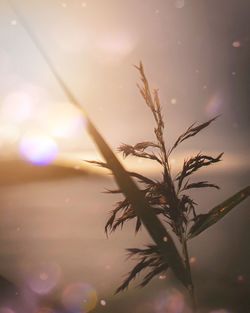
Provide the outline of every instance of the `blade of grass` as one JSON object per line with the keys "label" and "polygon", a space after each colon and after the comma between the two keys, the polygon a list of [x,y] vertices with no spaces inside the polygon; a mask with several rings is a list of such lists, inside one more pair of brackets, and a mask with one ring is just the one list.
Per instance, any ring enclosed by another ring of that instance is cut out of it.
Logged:
{"label": "blade of grass", "polygon": [[200,219],[197,219],[197,222],[191,227],[188,238],[190,239],[193,238],[198,235],[209,227],[216,223],[232,210],[233,208],[245,199],[250,195],[250,186],[248,186],[235,194],[231,197],[226,200],[212,209],[206,214],[202,215]]}
{"label": "blade of grass", "polygon": [[82,113],[86,121],[88,131],[112,171],[118,185],[131,204],[142,221],[146,229],[155,243],[156,243],[165,261],[170,265],[176,276],[185,286],[189,286],[190,282],[188,278],[184,264],[180,255],[174,243],[172,238],[155,214],[135,183],[122,165],[116,157],[112,150],[98,131],[85,112],[60,75],[59,75],[50,59],[29,27],[18,11],[12,6],[15,12],[24,28],[29,35],[34,44],[41,54],[58,83],[71,103],[75,105]]}

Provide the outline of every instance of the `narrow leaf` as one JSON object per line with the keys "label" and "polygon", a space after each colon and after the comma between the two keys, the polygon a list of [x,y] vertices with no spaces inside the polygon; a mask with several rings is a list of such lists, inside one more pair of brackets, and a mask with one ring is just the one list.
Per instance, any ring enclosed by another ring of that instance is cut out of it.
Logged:
{"label": "narrow leaf", "polygon": [[218,185],[209,183],[206,181],[200,181],[202,182],[191,183],[186,185],[185,188],[182,189],[185,190],[196,188],[203,188],[210,187],[218,189],[220,189]]}
{"label": "narrow leaf", "polygon": [[151,272],[146,275],[143,280],[140,284],[139,286],[141,287],[145,287],[155,276],[161,274],[162,272],[166,272],[168,268],[168,264],[163,264],[158,267],[154,268]]}
{"label": "narrow leaf", "polygon": [[97,166],[108,169],[110,169],[107,163],[99,161],[87,160],[85,160],[85,162],[96,165]]}
{"label": "narrow leaf", "polygon": [[122,144],[118,149],[118,153],[119,152],[123,153],[123,157],[125,158],[129,156],[139,157],[142,158],[154,160],[161,164],[162,164],[161,160],[153,153],[149,153],[144,151],[147,147],[151,146],[152,147],[160,147],[156,145],[156,144],[148,142],[141,142],[143,143],[139,143],[134,146],[126,144]]}
{"label": "narrow leaf", "polygon": [[180,191],[184,179],[191,175],[198,170],[203,167],[205,167],[221,161],[221,156],[222,158],[223,153],[219,154],[216,158],[210,156],[201,154],[200,153],[193,157],[192,157],[184,162],[183,167],[181,172],[177,175],[176,180],[178,180],[178,187]]}
{"label": "narrow leaf", "polygon": [[182,142],[186,140],[191,137],[195,136],[197,134],[202,130],[207,127],[215,120],[219,117],[217,116],[202,124],[195,126],[195,123],[190,126],[181,136],[179,136],[172,148],[170,150],[168,154],[169,156],[175,148]]}
{"label": "narrow leaf", "polygon": [[131,281],[135,279],[138,274],[150,265],[151,262],[152,264],[152,260],[150,259],[146,260],[148,259],[144,258],[136,265],[128,275],[126,279],[124,281],[117,289],[115,293],[117,294],[118,293],[127,289]]}
{"label": "narrow leaf", "polygon": [[250,186],[248,186],[237,193],[220,204],[209,211],[209,213],[197,217],[197,220],[191,228],[189,232],[189,239],[190,239],[198,235],[209,227],[216,223],[228,213],[237,205],[245,199],[250,195]]}

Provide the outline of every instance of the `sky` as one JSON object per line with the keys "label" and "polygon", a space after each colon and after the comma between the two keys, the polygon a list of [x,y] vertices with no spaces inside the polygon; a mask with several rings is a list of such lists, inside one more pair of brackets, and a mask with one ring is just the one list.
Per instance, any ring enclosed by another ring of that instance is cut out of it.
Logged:
{"label": "sky", "polygon": [[[166,123],[166,133],[169,145],[193,122],[202,122],[219,114],[220,118],[204,133],[191,143],[183,146],[181,153],[190,150],[225,151],[228,156],[235,158],[236,163],[245,163],[249,152],[248,136],[249,126],[250,77],[249,72],[250,28],[248,15],[250,4],[247,0],[236,1],[148,0],[126,1],[115,0],[99,1],[95,0],[83,1],[16,1],[12,3],[20,12],[50,57],[53,63],[101,132],[112,146],[116,147],[123,142],[134,144],[138,141],[152,139],[153,120],[139,94],[136,84],[139,80],[139,75],[133,66],[142,61],[152,88],[159,88],[160,96]],[[7,1],[1,1],[0,6],[0,116],[1,124],[0,137],[2,154],[17,152],[23,157],[36,145],[43,146],[53,154],[66,152],[75,153],[94,152],[95,148],[84,130],[84,125],[77,111],[64,96],[43,59],[34,45]]]}

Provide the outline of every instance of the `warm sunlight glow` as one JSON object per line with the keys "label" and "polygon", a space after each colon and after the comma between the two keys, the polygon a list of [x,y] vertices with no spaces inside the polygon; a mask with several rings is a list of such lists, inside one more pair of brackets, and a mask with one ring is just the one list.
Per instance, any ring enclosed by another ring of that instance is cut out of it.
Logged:
{"label": "warm sunlight glow", "polygon": [[31,97],[28,93],[20,91],[19,92],[15,92],[8,95],[4,100],[1,107],[1,118],[7,121],[13,122],[14,123],[18,123],[22,122],[26,120],[32,115],[33,102]]}
{"label": "warm sunlight glow", "polygon": [[[46,123],[46,128],[50,134],[54,137],[61,138],[75,138],[84,133],[85,122],[78,109],[75,108],[72,104],[68,103],[61,103],[55,104],[56,103],[50,105],[50,110],[46,119],[43,123]],[[57,113],[60,112],[60,114]]]}
{"label": "warm sunlight glow", "polygon": [[2,146],[15,144],[18,140],[20,136],[20,129],[17,125],[10,123],[1,123],[0,134],[0,147]]}

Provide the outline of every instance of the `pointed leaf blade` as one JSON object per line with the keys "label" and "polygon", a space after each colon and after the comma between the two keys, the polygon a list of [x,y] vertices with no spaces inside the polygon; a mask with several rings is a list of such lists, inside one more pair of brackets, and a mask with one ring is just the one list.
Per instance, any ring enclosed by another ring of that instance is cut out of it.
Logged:
{"label": "pointed leaf blade", "polygon": [[180,136],[178,138],[171,149],[170,148],[169,155],[170,155],[175,148],[181,143],[189,138],[194,136],[200,132],[202,130],[207,127],[214,121],[219,117],[219,115],[209,120],[204,123],[197,125],[196,124],[196,123],[193,124]]}
{"label": "pointed leaf blade", "polygon": [[241,190],[226,200],[209,211],[209,213],[201,215],[201,218],[198,218],[197,220],[191,228],[189,232],[189,239],[191,239],[195,237],[208,228],[217,222],[221,219],[227,214],[236,206],[244,200],[250,195],[250,186],[247,186],[247,187]]}

